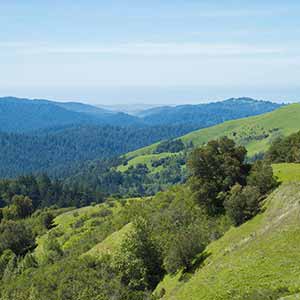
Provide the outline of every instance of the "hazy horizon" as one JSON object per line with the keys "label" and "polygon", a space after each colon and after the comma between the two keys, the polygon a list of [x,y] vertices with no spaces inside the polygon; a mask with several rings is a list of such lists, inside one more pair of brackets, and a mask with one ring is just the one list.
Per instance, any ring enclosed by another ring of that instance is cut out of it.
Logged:
{"label": "hazy horizon", "polygon": [[289,89],[276,91],[248,89],[212,88],[190,87],[121,87],[107,88],[102,88],[88,89],[84,91],[73,90],[65,92],[58,89],[53,89],[49,94],[42,91],[33,93],[24,91],[16,92],[13,94],[9,90],[4,92],[0,89],[0,97],[12,97],[34,99],[44,99],[63,102],[72,101],[95,105],[111,107],[118,106],[160,106],[167,105],[171,106],[189,104],[197,104],[221,101],[231,98],[249,97],[258,100],[272,101],[278,103],[291,103],[300,101],[300,97],[297,97],[297,92]]}
{"label": "hazy horizon", "polygon": [[220,100],[228,98],[245,96],[279,102],[284,101],[292,102],[300,99],[300,87],[298,80],[300,73],[300,44],[295,37],[299,36],[300,26],[299,12],[300,3],[294,0],[280,1],[237,1],[231,0],[202,2],[193,0],[163,1],[97,1],[93,0],[81,1],[39,1],[35,0],[17,1],[0,1],[0,26],[5,29],[0,32],[0,63],[1,67],[0,86],[0,95],[9,95],[21,97],[54,99],[62,101],[71,100],[94,104],[113,104],[142,103],[159,105],[194,103]]}

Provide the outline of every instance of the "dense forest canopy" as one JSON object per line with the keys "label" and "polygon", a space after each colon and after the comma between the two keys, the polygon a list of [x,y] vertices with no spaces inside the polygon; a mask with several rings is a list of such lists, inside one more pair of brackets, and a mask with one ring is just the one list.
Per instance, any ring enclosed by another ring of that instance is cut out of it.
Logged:
{"label": "dense forest canopy", "polygon": [[179,136],[186,133],[187,127],[177,126],[158,126],[137,128],[131,126],[127,127],[80,125],[68,127],[55,128],[37,131],[31,134],[0,133],[0,143],[1,147],[0,158],[0,176],[5,177],[12,177],[25,174],[46,172],[53,176],[64,177],[70,174],[73,168],[86,161],[93,160],[99,158],[107,158],[114,157],[161,140]]}

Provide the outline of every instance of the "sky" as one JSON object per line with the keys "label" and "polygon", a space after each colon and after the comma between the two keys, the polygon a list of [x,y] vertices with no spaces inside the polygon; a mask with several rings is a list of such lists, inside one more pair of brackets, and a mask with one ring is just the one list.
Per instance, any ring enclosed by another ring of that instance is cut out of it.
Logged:
{"label": "sky", "polygon": [[11,96],[54,99],[63,101],[70,100],[106,105],[139,103],[164,104],[197,103],[234,97],[246,96],[276,101],[300,101],[300,1],[286,0],[242,1],[212,0],[208,1],[176,0],[135,0],[129,1],[57,0],[0,0],[0,96]]}

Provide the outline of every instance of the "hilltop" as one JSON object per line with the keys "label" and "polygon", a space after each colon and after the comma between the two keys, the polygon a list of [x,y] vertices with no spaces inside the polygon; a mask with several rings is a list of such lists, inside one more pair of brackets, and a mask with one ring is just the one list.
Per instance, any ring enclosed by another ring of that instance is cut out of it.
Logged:
{"label": "hilltop", "polygon": [[137,114],[145,123],[153,125],[170,124],[182,124],[189,123],[201,128],[208,127],[229,120],[240,118],[248,117],[248,116],[260,114],[272,111],[283,105],[267,101],[261,101],[245,97],[241,98],[233,98],[217,102],[189,105],[167,106],[151,108],[152,109],[145,110]]}
{"label": "hilltop", "polygon": [[0,121],[0,125],[1,131],[7,132],[20,133],[28,132],[43,129],[54,127],[78,124],[107,125],[121,125],[126,126],[136,124],[134,125],[139,125],[140,121],[136,118],[123,113],[117,113],[106,110],[82,103],[70,102],[61,102],[39,99],[41,100],[33,100],[24,98],[8,97],[2,97],[0,100],[0,112],[1,116]]}

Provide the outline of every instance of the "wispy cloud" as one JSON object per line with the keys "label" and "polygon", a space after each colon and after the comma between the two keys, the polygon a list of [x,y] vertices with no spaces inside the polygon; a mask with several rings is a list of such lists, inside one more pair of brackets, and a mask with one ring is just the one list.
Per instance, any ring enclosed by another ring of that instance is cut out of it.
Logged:
{"label": "wispy cloud", "polygon": [[32,46],[19,49],[25,53],[40,54],[76,54],[87,55],[91,54],[108,55],[130,55],[153,56],[179,56],[183,55],[216,56],[248,55],[277,54],[281,54],[285,52],[285,49],[281,47],[240,44],[215,44],[193,43],[154,43],[132,43],[108,45],[76,46],[38,46],[36,47]]}

